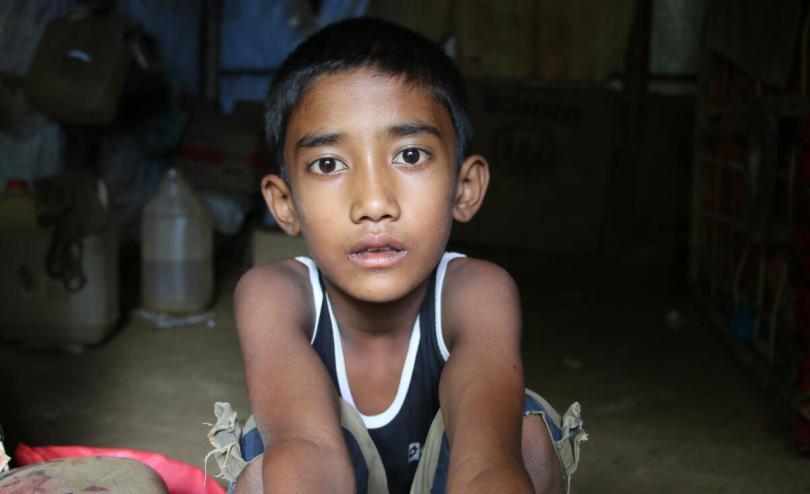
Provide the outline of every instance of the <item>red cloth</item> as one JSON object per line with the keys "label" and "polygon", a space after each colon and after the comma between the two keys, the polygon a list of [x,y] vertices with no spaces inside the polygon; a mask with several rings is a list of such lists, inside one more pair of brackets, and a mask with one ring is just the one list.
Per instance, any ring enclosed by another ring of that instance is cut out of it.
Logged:
{"label": "red cloth", "polygon": [[33,447],[20,443],[13,454],[18,467],[51,460],[89,456],[101,456],[125,458],[137,460],[147,465],[156,471],[163,479],[170,494],[224,494],[225,490],[211,477],[206,477],[201,469],[156,453],[125,449],[118,449],[77,446],[47,446]]}

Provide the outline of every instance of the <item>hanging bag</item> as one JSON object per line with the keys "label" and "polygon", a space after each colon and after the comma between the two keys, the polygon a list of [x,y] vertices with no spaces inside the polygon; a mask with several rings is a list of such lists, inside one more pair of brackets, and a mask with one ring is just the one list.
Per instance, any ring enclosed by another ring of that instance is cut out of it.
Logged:
{"label": "hanging bag", "polygon": [[58,19],[48,22],[25,80],[25,95],[40,112],[64,123],[76,125],[105,125],[113,121],[129,64],[129,51],[126,39],[126,26],[122,19],[111,15],[91,16],[74,19]]}

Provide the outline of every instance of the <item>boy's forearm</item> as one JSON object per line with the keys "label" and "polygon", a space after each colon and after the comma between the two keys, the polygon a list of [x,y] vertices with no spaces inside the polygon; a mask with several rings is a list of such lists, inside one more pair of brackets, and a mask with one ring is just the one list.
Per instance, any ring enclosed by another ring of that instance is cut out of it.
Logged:
{"label": "boy's forearm", "polygon": [[262,469],[264,493],[286,492],[314,493],[331,493],[342,494],[356,491],[355,480],[352,466],[347,455],[302,439],[293,439],[284,441],[274,441],[264,457]]}
{"label": "boy's forearm", "polygon": [[522,416],[520,412],[523,384],[520,373],[512,367],[480,378],[470,369],[473,359],[460,349],[446,365],[443,373],[440,392],[447,435],[451,446],[447,492],[465,493],[470,492],[501,492],[533,493],[531,479],[523,464],[521,446]]}
{"label": "boy's forearm", "polygon": [[447,494],[460,493],[491,493],[495,492],[532,494],[533,490],[530,477],[521,463],[516,462],[504,463],[496,465],[485,465],[480,462],[470,462],[466,465],[460,464],[450,466],[446,490]]}

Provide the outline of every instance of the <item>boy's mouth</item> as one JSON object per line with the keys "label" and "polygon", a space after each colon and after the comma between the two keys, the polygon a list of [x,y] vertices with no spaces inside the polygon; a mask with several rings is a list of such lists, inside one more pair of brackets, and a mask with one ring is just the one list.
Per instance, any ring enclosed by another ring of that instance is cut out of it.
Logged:
{"label": "boy's mouth", "polygon": [[398,263],[408,252],[401,243],[385,235],[372,235],[364,237],[351,248],[348,257],[352,262],[362,267],[379,269],[391,267]]}

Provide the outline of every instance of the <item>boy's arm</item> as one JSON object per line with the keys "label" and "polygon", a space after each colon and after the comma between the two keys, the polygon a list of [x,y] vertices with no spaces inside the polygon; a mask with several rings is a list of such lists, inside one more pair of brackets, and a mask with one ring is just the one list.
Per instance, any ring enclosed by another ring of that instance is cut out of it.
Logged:
{"label": "boy's arm", "polygon": [[325,368],[310,345],[305,328],[314,325],[311,297],[304,266],[294,261],[284,261],[255,268],[243,276],[235,291],[235,314],[246,374],[246,384],[251,407],[266,448],[261,472],[264,492],[285,492],[342,493],[354,491],[354,476],[339,421],[339,407],[336,394]]}
{"label": "boy's arm", "polygon": [[443,298],[445,335],[451,355],[443,371],[440,386],[440,401],[451,449],[447,493],[532,492],[531,480],[523,465],[521,443],[524,384],[522,361],[520,352],[521,316],[518,290],[512,278],[501,268],[488,262],[465,258],[449,263]]}

